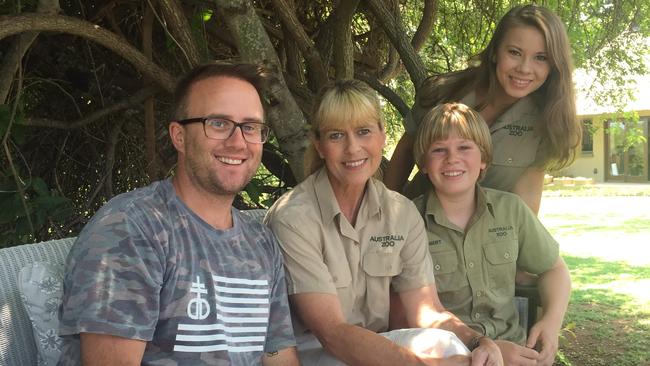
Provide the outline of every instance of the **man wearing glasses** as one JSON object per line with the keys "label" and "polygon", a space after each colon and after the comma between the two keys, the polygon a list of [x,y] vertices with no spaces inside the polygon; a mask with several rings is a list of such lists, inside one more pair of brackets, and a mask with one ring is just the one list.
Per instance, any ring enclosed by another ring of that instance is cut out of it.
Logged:
{"label": "man wearing glasses", "polygon": [[260,95],[266,76],[259,67],[245,64],[232,65],[210,64],[195,68],[178,83],[175,93],[173,121],[169,125],[169,135],[178,155],[176,171],[173,177],[115,197],[96,213],[80,234],[67,259],[63,302],[60,312],[60,335],[65,336],[61,364],[107,365],[174,364],[209,365],[297,365],[281,258],[275,238],[267,228],[232,207],[233,198],[250,180],[260,164],[263,144],[268,138],[269,128],[264,122],[264,113]]}

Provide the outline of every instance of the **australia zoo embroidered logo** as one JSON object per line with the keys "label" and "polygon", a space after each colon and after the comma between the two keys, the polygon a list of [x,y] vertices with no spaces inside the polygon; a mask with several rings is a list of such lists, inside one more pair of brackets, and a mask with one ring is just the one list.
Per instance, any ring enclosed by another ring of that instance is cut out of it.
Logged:
{"label": "australia zoo embroidered logo", "polygon": [[526,133],[534,130],[535,129],[531,126],[509,124],[505,126],[505,129],[509,130],[509,135],[514,136],[523,136],[525,132]]}
{"label": "australia zoo embroidered logo", "polygon": [[391,252],[394,247],[398,246],[400,242],[404,241],[404,236],[400,234],[390,234],[392,235],[370,236],[370,243],[378,245],[378,247],[383,249],[384,252]]}

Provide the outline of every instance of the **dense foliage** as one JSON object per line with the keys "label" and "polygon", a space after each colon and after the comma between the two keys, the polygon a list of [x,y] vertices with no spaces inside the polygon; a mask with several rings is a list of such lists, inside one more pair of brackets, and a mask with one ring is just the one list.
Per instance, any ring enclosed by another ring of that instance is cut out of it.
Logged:
{"label": "dense foliage", "polygon": [[[519,1],[485,0],[330,0],[221,0],[207,1],[149,0],[39,1],[0,1],[0,136],[2,143],[0,174],[0,246],[74,235],[97,209],[115,194],[139,187],[172,173],[175,156],[166,135],[170,94],[175,78],[194,65],[211,60],[236,59],[267,64],[278,75],[269,96],[268,120],[276,137],[265,146],[264,167],[236,203],[241,206],[266,206],[302,177],[302,153],[307,140],[306,129],[315,92],[330,79],[355,77],[367,82],[384,96],[389,133],[394,140],[401,134],[402,117],[408,110],[416,87],[425,76],[464,68],[469,57],[485,46],[498,18]],[[643,0],[579,0],[571,2],[540,1],[560,14],[569,29],[576,65],[594,70],[600,79],[612,80],[616,86],[626,85],[626,75],[643,72],[643,56],[648,54],[647,43],[639,42],[650,34],[650,2]],[[601,93],[605,100],[626,95],[620,87],[616,93]]]}

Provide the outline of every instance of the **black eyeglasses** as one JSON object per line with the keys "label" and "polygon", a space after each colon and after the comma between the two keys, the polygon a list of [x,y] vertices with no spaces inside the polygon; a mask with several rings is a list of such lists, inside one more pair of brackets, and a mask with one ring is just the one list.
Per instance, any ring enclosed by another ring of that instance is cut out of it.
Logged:
{"label": "black eyeglasses", "polygon": [[178,123],[182,125],[199,122],[203,124],[205,134],[207,138],[218,140],[225,140],[231,137],[235,131],[237,127],[239,127],[246,142],[259,144],[267,142],[270,131],[270,128],[266,124],[257,122],[236,122],[225,118],[209,117],[202,117],[200,118],[193,118],[176,121]]}

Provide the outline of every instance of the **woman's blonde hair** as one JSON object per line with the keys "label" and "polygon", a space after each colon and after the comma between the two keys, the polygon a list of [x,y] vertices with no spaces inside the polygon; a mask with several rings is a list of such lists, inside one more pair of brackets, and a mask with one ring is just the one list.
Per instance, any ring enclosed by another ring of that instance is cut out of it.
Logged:
{"label": "woman's blonde hair", "polygon": [[542,139],[542,151],[535,164],[553,170],[558,170],[572,163],[582,138],[582,129],[576,115],[575,94],[572,78],[573,67],[569,42],[566,30],[560,18],[550,10],[544,7],[535,5],[527,5],[513,7],[499,22],[487,47],[470,61],[471,66],[465,70],[427,79],[418,90],[414,112],[416,120],[430,108],[440,103],[459,100],[472,89],[480,89],[487,90],[487,98],[475,108],[480,111],[493,100],[499,88],[495,62],[497,50],[506,34],[510,29],[523,26],[530,26],[540,31],[545,39],[550,71],[546,80],[540,88],[530,95],[542,112],[536,128]]}
{"label": "woman's blonde hair", "polygon": [[464,139],[473,141],[479,148],[481,155],[481,161],[487,165],[481,172],[478,180],[482,179],[492,159],[492,148],[491,137],[488,126],[482,117],[473,109],[461,103],[444,103],[433,108],[423,117],[418,129],[413,146],[413,153],[416,162],[420,168],[426,163],[425,157],[431,145],[435,142],[447,139],[452,133]]}
{"label": "woman's blonde hair", "polygon": [[[382,132],[384,128],[384,123],[381,112],[379,100],[376,92],[361,80],[347,79],[330,83],[321,89],[312,117],[310,130],[312,139],[319,139],[322,131],[352,127],[359,127],[364,126],[371,122],[376,122]],[[305,176],[312,174],[323,166],[324,162],[316,150],[313,141],[305,152],[304,164]]]}

